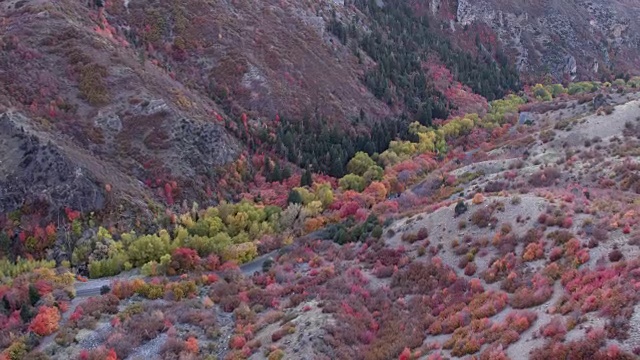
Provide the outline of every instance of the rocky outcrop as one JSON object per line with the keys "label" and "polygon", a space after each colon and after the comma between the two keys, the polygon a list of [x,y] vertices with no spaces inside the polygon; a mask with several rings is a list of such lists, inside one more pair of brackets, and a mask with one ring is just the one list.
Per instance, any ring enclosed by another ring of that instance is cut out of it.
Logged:
{"label": "rocky outcrop", "polygon": [[457,21],[461,27],[476,22],[484,22],[493,28],[504,46],[516,55],[516,64],[522,73],[540,74],[549,73],[557,79],[588,79],[598,78],[601,74],[624,71],[637,72],[640,52],[640,9],[624,0],[578,0],[547,2],[525,1],[521,0],[508,2],[496,0],[457,0]]}
{"label": "rocky outcrop", "polygon": [[39,137],[37,133],[25,129],[29,121],[24,116],[14,113],[5,113],[0,116],[0,213],[7,213],[20,209],[24,206],[37,205],[45,213],[58,211],[66,207],[86,211],[96,211],[102,209],[105,204],[104,187],[98,183],[86,169],[76,165],[55,145],[50,141]]}

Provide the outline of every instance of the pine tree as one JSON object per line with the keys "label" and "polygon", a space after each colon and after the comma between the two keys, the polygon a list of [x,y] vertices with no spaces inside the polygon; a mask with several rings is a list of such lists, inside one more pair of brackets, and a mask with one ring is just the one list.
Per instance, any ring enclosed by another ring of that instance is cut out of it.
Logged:
{"label": "pine tree", "polygon": [[288,166],[284,166],[282,172],[282,179],[280,180],[284,180],[287,179],[291,177],[291,171],[289,167]]}
{"label": "pine tree", "polygon": [[8,257],[11,246],[11,241],[8,235],[4,232],[0,232],[0,253],[4,254],[4,255]]}
{"label": "pine tree", "polygon": [[29,293],[30,304],[33,306],[37,305],[36,304],[40,299],[40,295],[36,287],[32,284],[30,284],[29,287],[28,291]]}
{"label": "pine tree", "polygon": [[22,320],[24,323],[28,323],[31,319],[33,317],[33,313],[29,305],[23,305],[20,310],[20,316]]}
{"label": "pine tree", "polygon": [[302,187],[307,186],[311,186],[312,184],[312,175],[310,170],[308,169],[306,169],[303,174],[301,178],[301,181],[300,186]]}
{"label": "pine tree", "polygon": [[273,182],[276,181],[280,181],[283,179],[282,174],[282,170],[280,165],[278,161],[276,161],[275,165],[274,163],[274,168],[272,172],[271,173],[271,178],[268,180]]}
{"label": "pine tree", "polygon": [[289,193],[287,200],[288,205],[289,204],[293,203],[294,204],[302,204],[302,198],[300,194],[295,190],[291,190]]}
{"label": "pine tree", "polygon": [[5,294],[2,299],[2,309],[4,314],[9,314],[11,311],[11,305]]}

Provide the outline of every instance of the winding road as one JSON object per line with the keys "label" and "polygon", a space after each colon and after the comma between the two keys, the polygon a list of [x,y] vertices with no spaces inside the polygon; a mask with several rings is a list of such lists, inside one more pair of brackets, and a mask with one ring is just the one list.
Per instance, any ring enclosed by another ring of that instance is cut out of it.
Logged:
{"label": "winding road", "polygon": [[[110,286],[111,282],[115,280],[124,280],[143,279],[147,281],[153,277],[146,277],[140,274],[130,275],[129,276],[120,274],[112,277],[89,280],[85,282],[75,282],[76,298],[82,298],[100,295],[101,288],[104,286]],[[287,251],[290,246],[288,246],[263,255],[247,263],[243,264],[239,267],[241,272],[245,275],[251,275],[262,270],[263,266],[267,260],[274,259],[279,255]],[[176,280],[181,277],[177,275],[169,277],[170,280]]]}

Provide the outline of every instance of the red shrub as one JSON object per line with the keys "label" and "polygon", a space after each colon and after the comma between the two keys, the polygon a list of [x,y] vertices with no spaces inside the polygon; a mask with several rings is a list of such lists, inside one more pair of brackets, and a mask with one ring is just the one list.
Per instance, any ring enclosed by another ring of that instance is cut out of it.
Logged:
{"label": "red shrub", "polygon": [[541,334],[546,337],[556,337],[563,338],[567,331],[566,327],[564,323],[560,317],[554,317],[547,325],[543,326],[541,330]]}
{"label": "red shrub", "polygon": [[245,346],[246,342],[246,340],[244,336],[240,335],[235,335],[230,339],[229,346],[232,349],[241,349]]}
{"label": "red shrub", "polygon": [[171,258],[171,267],[175,270],[179,272],[188,272],[193,270],[200,262],[200,258],[195,250],[188,248],[178,248],[173,251]]}
{"label": "red shrub", "polygon": [[37,315],[31,322],[29,329],[38,335],[43,336],[49,335],[58,330],[59,323],[60,319],[60,315],[59,310],[55,307],[41,306]]}

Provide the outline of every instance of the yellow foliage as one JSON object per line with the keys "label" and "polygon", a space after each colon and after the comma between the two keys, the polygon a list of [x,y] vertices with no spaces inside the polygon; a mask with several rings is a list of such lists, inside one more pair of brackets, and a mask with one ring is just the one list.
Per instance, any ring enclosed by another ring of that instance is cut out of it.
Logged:
{"label": "yellow foliage", "polygon": [[250,261],[256,257],[258,253],[257,247],[255,243],[251,242],[246,242],[239,244],[234,244],[230,246],[223,250],[222,255],[223,261],[236,261],[240,263],[244,263]]}

